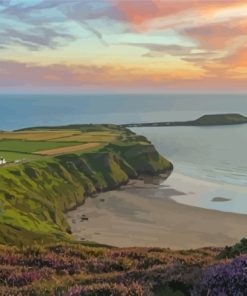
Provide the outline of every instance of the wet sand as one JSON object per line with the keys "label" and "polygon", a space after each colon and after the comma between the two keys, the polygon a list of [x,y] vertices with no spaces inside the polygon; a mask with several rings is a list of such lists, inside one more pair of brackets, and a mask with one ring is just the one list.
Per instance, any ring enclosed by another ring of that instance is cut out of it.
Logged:
{"label": "wet sand", "polygon": [[96,198],[87,198],[84,205],[66,214],[68,220],[71,226],[72,232],[75,238],[79,240],[88,240],[120,247],[128,247],[132,246],[145,247],[168,247],[176,249],[182,249],[197,248],[207,246],[213,246],[222,247],[239,241],[242,237],[247,236],[246,228],[247,220],[247,215],[236,214],[204,209],[181,204],[171,199],[174,196],[185,195],[184,191],[179,191],[169,185],[165,185],[159,190],[160,186],[155,184],[146,184],[141,180],[131,180],[128,185],[124,186],[120,189],[99,194]]}

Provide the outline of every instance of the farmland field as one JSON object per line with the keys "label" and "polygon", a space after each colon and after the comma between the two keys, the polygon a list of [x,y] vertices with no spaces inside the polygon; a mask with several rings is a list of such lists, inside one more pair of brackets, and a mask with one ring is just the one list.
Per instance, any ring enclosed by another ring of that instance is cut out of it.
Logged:
{"label": "farmland field", "polygon": [[3,151],[0,150],[0,156],[4,157],[7,161],[8,162],[12,162],[16,160],[33,160],[39,158],[39,156],[37,155],[32,154],[28,153],[9,152]]}
{"label": "farmland field", "polygon": [[39,151],[35,152],[40,155],[44,155],[51,156],[63,154],[77,152],[86,150],[98,147],[102,144],[99,143],[85,143],[85,144],[70,146],[66,147],[62,147],[53,149]]}
{"label": "farmland field", "polygon": [[[0,142],[0,150],[3,151],[22,152],[28,152],[30,153],[35,152],[39,150],[45,150],[52,149],[60,147],[71,146],[71,143],[65,142],[58,142],[38,141],[34,141],[14,140],[3,140],[1,141]],[[77,145],[74,142],[73,145]]]}
{"label": "farmland field", "polygon": [[83,131],[69,130],[65,131],[61,130],[54,131],[47,131],[37,130],[39,131],[27,132],[0,132],[0,143],[10,140],[36,141],[44,142],[42,141],[63,142],[90,142],[94,141],[101,142],[110,142],[116,139],[120,134],[119,132],[107,131],[101,131],[97,132],[93,131]]}
{"label": "farmland field", "polygon": [[27,161],[43,157],[44,156],[53,156],[71,153],[82,153],[85,151],[94,150],[104,146],[106,144],[118,141],[123,134],[121,130],[114,129],[114,127],[103,126],[99,125],[98,130],[91,126],[79,126],[68,128],[39,128],[10,132],[0,132],[0,156],[3,156],[7,162],[12,162],[16,160],[27,160]]}
{"label": "farmland field", "polygon": [[36,130],[38,131],[30,132],[0,132],[0,140],[13,139],[26,140],[30,141],[57,140],[61,138],[69,137],[79,135],[81,134],[81,132],[72,130],[70,131],[62,131],[64,130],[56,131],[52,130],[50,131]]}
{"label": "farmland field", "polygon": [[[119,135],[119,134],[107,132],[82,132],[84,133],[70,135],[63,138],[60,138],[61,141],[66,141],[85,142],[95,142],[93,141],[102,142],[111,142],[116,139]],[[53,141],[54,141],[54,139],[50,140]]]}

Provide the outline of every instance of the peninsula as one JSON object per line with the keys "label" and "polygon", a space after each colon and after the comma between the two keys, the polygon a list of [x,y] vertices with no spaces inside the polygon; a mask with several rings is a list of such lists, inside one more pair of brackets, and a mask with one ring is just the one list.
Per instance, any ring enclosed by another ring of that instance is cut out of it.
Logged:
{"label": "peninsula", "polygon": [[59,127],[39,128],[30,128],[19,131],[0,133],[0,154],[6,161],[0,168],[0,243],[7,244],[27,244],[34,241],[50,242],[60,240],[69,241],[73,239],[69,225],[64,213],[83,204],[86,197],[92,196],[99,192],[116,189],[130,180],[137,178],[142,174],[149,175],[170,174],[172,170],[172,164],[158,153],[155,148],[144,136],[140,136],[125,128],[114,125],[92,125],[75,125]]}
{"label": "peninsula", "polygon": [[164,122],[159,122],[141,123],[137,123],[123,124],[122,127],[129,127],[127,128],[136,127],[154,127],[185,126],[216,126],[227,125],[246,124],[247,122],[247,117],[240,114],[231,113],[229,114],[214,114],[204,115],[199,118],[195,120],[190,121],[186,121]]}

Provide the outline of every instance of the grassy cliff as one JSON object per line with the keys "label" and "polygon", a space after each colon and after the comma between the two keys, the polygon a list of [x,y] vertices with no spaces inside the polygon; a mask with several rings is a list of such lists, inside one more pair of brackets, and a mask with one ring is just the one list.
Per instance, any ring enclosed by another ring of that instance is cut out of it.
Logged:
{"label": "grassy cliff", "polygon": [[115,188],[125,183],[131,178],[135,178],[141,174],[150,174],[169,173],[172,169],[172,164],[160,155],[152,144],[144,137],[136,135],[124,129],[121,135],[117,140],[98,149],[74,154],[65,154],[52,157],[44,157],[24,163],[14,164],[0,168],[0,243],[9,244],[26,244],[32,241],[47,242],[62,240],[70,240],[69,227],[63,213],[84,203],[84,198],[98,192]]}

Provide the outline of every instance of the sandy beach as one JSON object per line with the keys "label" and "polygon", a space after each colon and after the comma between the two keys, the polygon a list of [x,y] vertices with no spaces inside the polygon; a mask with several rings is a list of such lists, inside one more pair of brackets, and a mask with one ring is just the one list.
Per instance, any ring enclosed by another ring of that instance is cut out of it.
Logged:
{"label": "sandy beach", "polygon": [[[186,196],[187,192],[182,192],[182,186],[176,188],[176,178],[181,181],[181,176],[175,174],[171,180],[168,179],[162,186],[156,184],[157,180],[154,182],[139,180],[131,180],[128,185],[124,186],[120,189],[99,194],[96,198],[87,198],[84,205],[66,214],[68,220],[71,226],[72,232],[75,238],[79,240],[88,240],[120,247],[140,246],[141,247],[167,247],[177,249],[182,249],[197,248],[207,246],[217,246],[221,247],[237,242],[243,237],[247,236],[246,228],[247,220],[247,215],[228,213],[218,211],[199,208],[178,203],[171,197],[178,196]],[[200,190],[206,190],[206,184],[195,184],[191,193],[195,198]]]}

